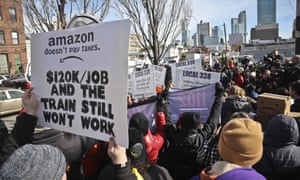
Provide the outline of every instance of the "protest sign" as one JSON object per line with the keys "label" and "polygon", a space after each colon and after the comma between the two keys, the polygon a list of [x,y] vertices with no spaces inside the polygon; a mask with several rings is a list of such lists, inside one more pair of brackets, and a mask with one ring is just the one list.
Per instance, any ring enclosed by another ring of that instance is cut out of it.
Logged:
{"label": "protest sign", "polygon": [[[200,122],[205,123],[209,115],[215,96],[214,97],[215,91],[215,86],[213,85],[204,86],[190,89],[182,90],[177,90],[173,91],[173,90],[169,92],[168,103],[170,110],[170,115],[173,122],[176,123],[182,113],[187,112],[196,112],[200,113]],[[149,102],[144,104],[129,108],[128,111],[128,118],[129,120],[134,113],[141,112],[145,114],[149,121],[150,128],[154,131],[156,114],[156,105],[157,101],[153,102]]]}
{"label": "protest sign", "polygon": [[176,70],[179,69],[189,69],[198,70],[202,70],[201,61],[201,59],[193,59],[191,60],[187,60],[181,61],[177,63],[172,63],[170,64],[172,76],[173,78],[176,77]]}
{"label": "protest sign", "polygon": [[127,82],[128,60],[128,52],[130,21],[128,20],[117,21],[91,25],[82,27],[59,31],[35,34],[32,35],[32,83],[35,93],[39,96],[40,104],[40,108],[38,114],[40,125],[50,127],[59,130],[107,141],[111,136],[115,136],[118,143],[126,147],[128,146],[128,137],[127,122]]}
{"label": "protest sign", "polygon": [[133,98],[137,99],[142,98],[144,98],[154,96],[156,95],[155,86],[154,71],[155,70],[151,68],[149,69],[143,69],[138,71],[134,71],[132,74],[133,88]]}
{"label": "protest sign", "polygon": [[163,87],[165,85],[166,69],[165,67],[156,65],[155,65],[148,64],[144,66],[147,68],[152,68],[154,69],[154,73],[155,85],[159,87]]}
{"label": "protest sign", "polygon": [[220,81],[220,73],[215,72],[194,70],[189,70],[177,69],[175,78],[173,79],[173,83],[176,88],[185,89],[195,87],[199,87],[204,85],[213,84],[219,81]]}
{"label": "protest sign", "polygon": [[200,118],[201,122],[206,122],[207,119],[209,115],[213,101],[214,101],[215,85],[209,85],[205,86],[191,89],[172,92],[169,93],[169,97],[168,99],[170,107],[170,111],[171,119],[175,122],[177,121],[180,115],[184,112],[196,112],[200,113]]}
{"label": "protest sign", "polygon": [[129,73],[128,76],[128,81],[127,79],[128,82],[127,87],[128,95],[132,95],[133,91],[133,84],[132,80],[131,76],[132,78],[132,73]]}

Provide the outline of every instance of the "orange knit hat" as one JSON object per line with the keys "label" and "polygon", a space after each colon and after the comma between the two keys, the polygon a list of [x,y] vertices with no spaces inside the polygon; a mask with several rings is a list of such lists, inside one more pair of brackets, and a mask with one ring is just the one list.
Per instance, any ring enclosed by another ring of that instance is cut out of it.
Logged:
{"label": "orange knit hat", "polygon": [[263,150],[263,135],[261,125],[257,122],[251,119],[247,118],[235,118],[226,123],[223,128],[221,132],[218,145],[218,149],[221,156],[224,160],[231,162],[238,165],[247,167],[253,165],[261,159]]}

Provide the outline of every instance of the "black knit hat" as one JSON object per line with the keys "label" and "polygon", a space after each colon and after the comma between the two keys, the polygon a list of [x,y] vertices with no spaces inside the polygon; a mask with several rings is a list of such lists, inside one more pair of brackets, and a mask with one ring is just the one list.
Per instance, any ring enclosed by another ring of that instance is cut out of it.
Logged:
{"label": "black knit hat", "polygon": [[200,114],[196,112],[187,112],[183,113],[179,118],[179,121],[182,128],[183,129],[197,129],[199,127],[200,123]]}
{"label": "black knit hat", "polygon": [[127,150],[127,156],[130,158],[132,166],[135,167],[139,168],[140,167],[145,167],[147,161],[147,157],[146,146],[144,141],[144,137],[142,133],[139,129],[133,128],[129,128],[129,147]]}
{"label": "black knit hat", "polygon": [[147,118],[144,114],[139,112],[140,113],[135,113],[131,118],[129,123],[129,127],[132,127],[138,129],[142,131],[143,135],[147,134],[149,126],[149,122]]}

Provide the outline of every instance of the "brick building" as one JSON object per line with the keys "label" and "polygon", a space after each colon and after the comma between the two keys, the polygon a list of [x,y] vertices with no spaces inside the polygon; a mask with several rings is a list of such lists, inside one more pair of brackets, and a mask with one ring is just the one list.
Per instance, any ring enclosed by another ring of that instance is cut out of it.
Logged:
{"label": "brick building", "polygon": [[0,0],[0,74],[7,74],[12,75],[25,72],[27,62],[26,47],[24,28],[23,15],[22,4],[22,0]]}

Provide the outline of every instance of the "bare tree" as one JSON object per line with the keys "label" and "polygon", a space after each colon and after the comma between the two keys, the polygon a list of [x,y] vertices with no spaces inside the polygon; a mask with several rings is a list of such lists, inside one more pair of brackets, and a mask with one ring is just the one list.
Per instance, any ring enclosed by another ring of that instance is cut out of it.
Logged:
{"label": "bare tree", "polygon": [[25,20],[25,31],[33,33],[38,32],[44,32],[51,31],[59,29],[65,29],[69,20],[76,14],[86,14],[94,16],[97,20],[102,21],[108,13],[110,5],[111,0],[102,0],[104,1],[98,0],[38,0],[40,1],[32,0],[23,0],[23,9]]}
{"label": "bare tree", "polygon": [[158,64],[168,50],[168,43],[173,42],[178,36],[180,32],[181,23],[184,18],[189,22],[191,17],[192,12],[191,7],[189,0],[120,0],[113,5],[117,10],[117,12],[125,18],[129,18],[132,23],[132,30],[137,36],[139,42],[142,47],[146,52],[149,58],[153,64]]}

